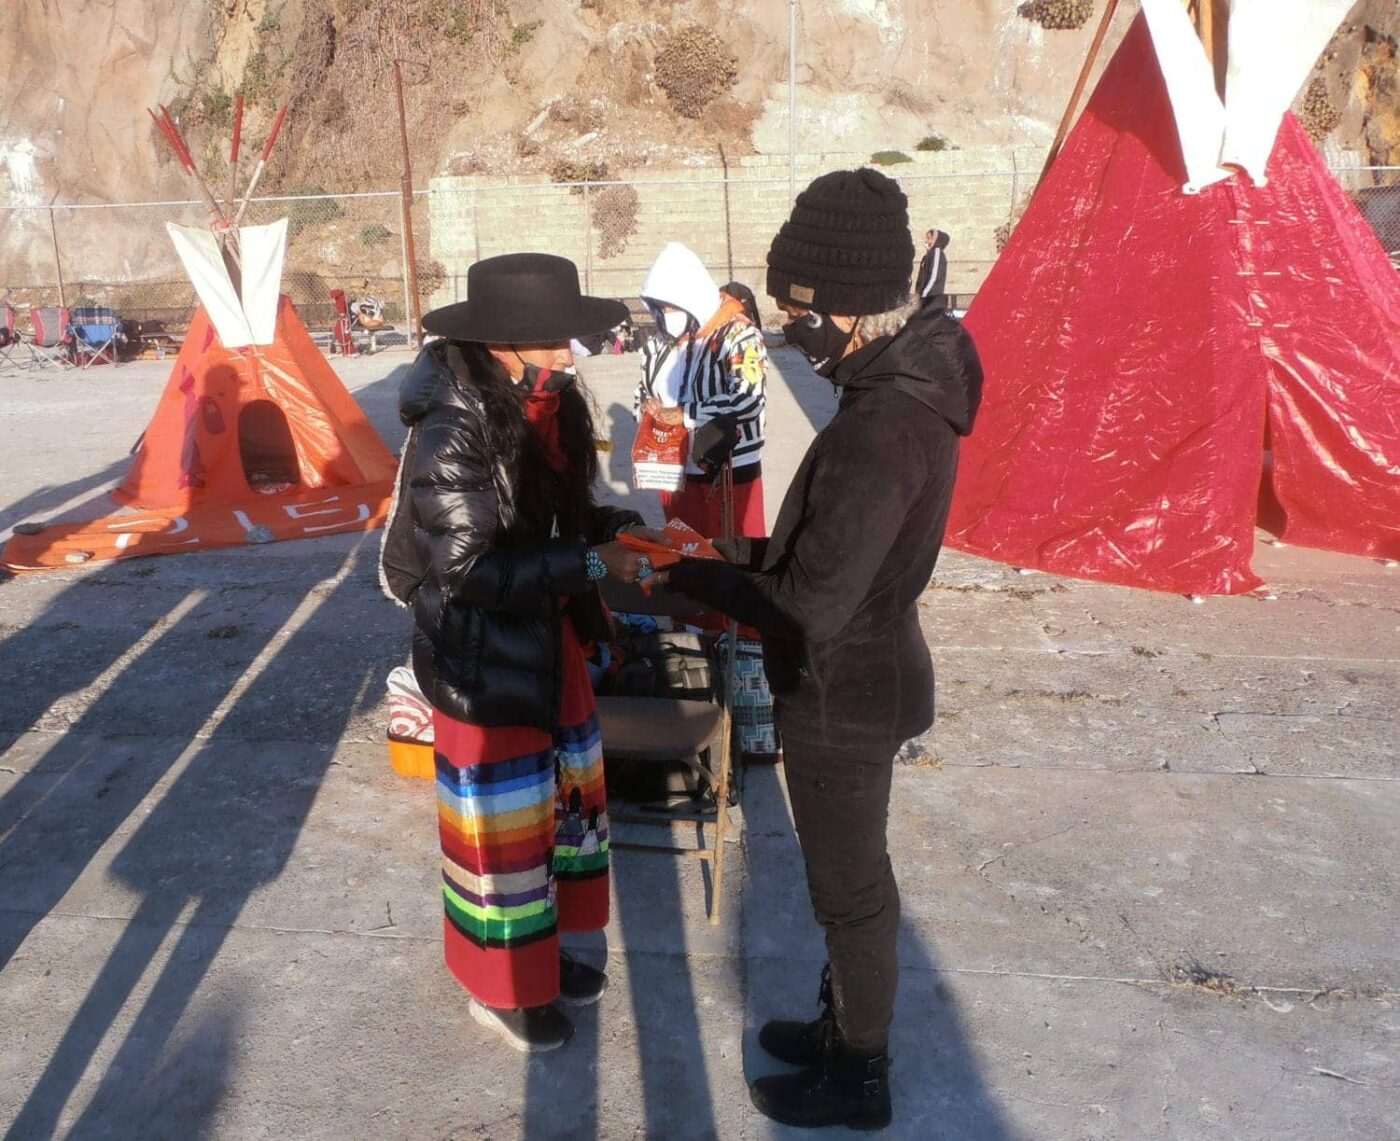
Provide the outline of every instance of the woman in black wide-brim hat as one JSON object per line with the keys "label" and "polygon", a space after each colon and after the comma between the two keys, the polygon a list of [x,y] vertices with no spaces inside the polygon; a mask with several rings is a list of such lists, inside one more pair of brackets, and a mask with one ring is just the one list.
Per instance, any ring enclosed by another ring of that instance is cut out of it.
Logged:
{"label": "woman in black wide-brim hat", "polygon": [[598,464],[590,404],[575,381],[569,339],[606,331],[626,318],[622,303],[580,295],[574,263],[544,254],[516,254],[483,260],[468,271],[469,300],[428,313],[423,327],[442,338],[424,349],[401,384],[400,416],[410,429],[381,560],[385,586],[415,613],[413,666],[419,684],[435,710],[436,787],[442,855],[446,965],[471,994],[473,1015],[521,1050],[542,1051],[564,1044],[573,1031],[557,1002],[594,1003],[607,985],[603,972],[561,954],[559,932],[602,929],[608,919],[608,829],[600,737],[581,644],[606,633],[596,582],[610,573],[630,582],[650,574],[648,561],[615,540],[620,530],[641,525],[639,515],[593,503]]}

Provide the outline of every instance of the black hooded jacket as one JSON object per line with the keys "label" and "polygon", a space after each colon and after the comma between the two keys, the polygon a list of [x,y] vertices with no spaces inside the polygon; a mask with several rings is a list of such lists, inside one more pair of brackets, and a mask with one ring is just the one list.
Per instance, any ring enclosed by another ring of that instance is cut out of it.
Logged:
{"label": "black hooded jacket", "polygon": [[564,614],[569,613],[584,639],[594,636],[601,611],[596,589],[586,576],[586,546],[611,540],[621,528],[642,522],[635,512],[590,505],[582,534],[552,537],[553,518],[532,518],[523,508],[522,481],[544,477],[529,464],[520,409],[493,405],[474,384],[447,364],[452,348],[441,341],[421,352],[400,386],[400,416],[411,432],[401,465],[395,504],[386,531],[380,565],[385,585],[398,600],[411,603],[416,620],[412,661],[419,686],[436,709],[456,719],[483,726],[555,727],[561,690],[561,637]]}
{"label": "black hooded jacket", "polygon": [[930,580],[943,539],[956,472],[960,436],[970,433],[980,399],[983,372],[971,337],[959,322],[937,309],[922,308],[895,337],[879,338],[842,361],[831,379],[844,390],[837,414],[813,441],[786,494],[771,539],[737,543],[733,565],[690,560],[670,570],[671,586],[758,629],[763,636],[767,671],[784,737],[842,747],[905,740],[927,730],[933,719],[933,666],[918,622],[917,601]]}
{"label": "black hooded jacket", "polygon": [[927,251],[921,260],[916,280],[915,291],[921,303],[939,308],[948,308],[948,298],[945,291],[948,267],[946,251],[951,237],[943,231],[935,231],[934,246]]}

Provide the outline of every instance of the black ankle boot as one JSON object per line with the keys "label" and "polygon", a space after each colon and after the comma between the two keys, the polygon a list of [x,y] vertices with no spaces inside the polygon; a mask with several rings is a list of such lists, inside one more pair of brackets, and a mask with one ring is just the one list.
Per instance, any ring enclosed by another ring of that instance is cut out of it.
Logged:
{"label": "black ankle boot", "polygon": [[843,1125],[856,1130],[880,1130],[890,1125],[892,1115],[888,1078],[888,1059],[886,1053],[857,1051],[828,1036],[820,1059],[817,1064],[794,1074],[773,1075],[756,1080],[750,1087],[751,1099],[756,1108],[767,1117],[782,1124],[807,1128]]}
{"label": "black ankle boot", "polygon": [[834,1032],[834,1014],[830,964],[823,967],[819,995],[820,1014],[817,1019],[809,1022],[786,1020],[768,1021],[759,1032],[759,1045],[774,1058],[791,1065],[806,1066],[816,1065],[821,1059],[824,1041]]}

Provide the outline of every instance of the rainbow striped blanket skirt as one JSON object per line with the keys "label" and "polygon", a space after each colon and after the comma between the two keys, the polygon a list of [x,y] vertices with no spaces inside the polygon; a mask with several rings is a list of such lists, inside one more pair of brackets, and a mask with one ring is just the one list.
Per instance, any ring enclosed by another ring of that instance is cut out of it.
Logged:
{"label": "rainbow striped blanket skirt", "polygon": [[496,1007],[525,1007],[551,1003],[559,994],[559,932],[598,930],[607,923],[609,912],[609,841],[601,738],[583,653],[570,626],[564,625],[564,675],[558,728],[551,734],[534,728],[474,726],[435,712],[436,786],[443,875],[445,958],[448,967],[465,988],[483,1004]]}

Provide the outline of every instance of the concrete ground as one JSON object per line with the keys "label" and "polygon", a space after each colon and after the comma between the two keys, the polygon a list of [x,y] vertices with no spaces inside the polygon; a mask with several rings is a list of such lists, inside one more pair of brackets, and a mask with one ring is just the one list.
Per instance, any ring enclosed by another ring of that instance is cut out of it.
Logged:
{"label": "concrete ground", "polygon": [[[705,922],[708,883],[697,863],[619,852],[606,954],[613,985],[565,1051],[527,1063],[480,1030],[440,961],[435,829],[430,788],[394,777],[383,753],[382,679],[405,655],[408,620],[377,593],[374,534],[131,562],[0,582],[0,1120],[11,1138],[758,1138],[787,1136],[751,1111],[743,1080],[769,1069],[753,1039],[763,1019],[814,1011],[822,955],[778,771],[750,770],[718,927]],[[1400,572],[1373,562],[1261,545],[1257,561],[1275,598],[1187,600],[1031,575],[948,551],[921,605],[939,673],[939,725],[905,755],[896,775],[890,844],[904,898],[892,1137],[1046,1141],[1097,1139],[1383,1139],[1400,1137],[1400,791],[1395,700],[1400,684]],[[0,538],[22,520],[94,514],[159,396],[167,364],[55,377],[0,376]],[[767,479],[770,519],[807,440],[832,410],[831,390],[786,351],[775,353]],[[584,362],[615,448],[607,459],[613,495],[624,500],[633,357]],[[393,409],[403,354],[337,364],[390,443],[401,440]]]}

